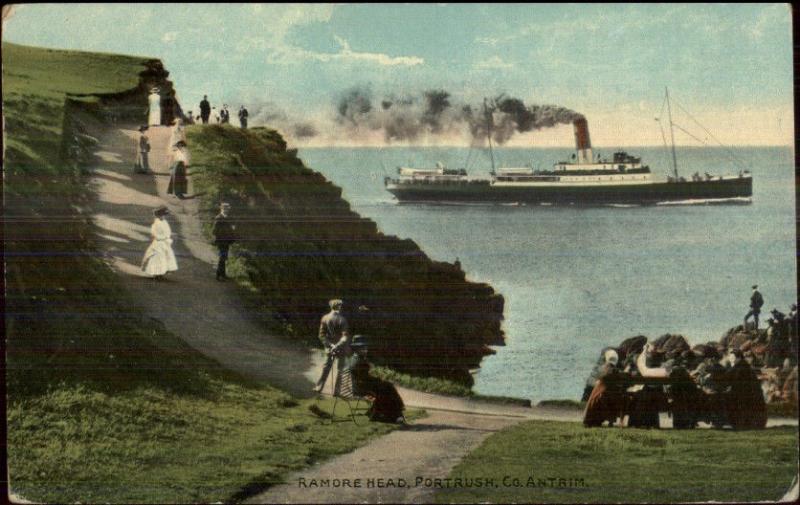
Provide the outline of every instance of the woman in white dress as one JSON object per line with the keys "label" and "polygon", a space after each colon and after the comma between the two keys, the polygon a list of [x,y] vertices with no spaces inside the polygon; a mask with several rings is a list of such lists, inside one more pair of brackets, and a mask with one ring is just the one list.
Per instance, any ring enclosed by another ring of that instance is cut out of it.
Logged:
{"label": "woman in white dress", "polygon": [[161,97],[158,88],[153,88],[148,98],[149,102],[148,126],[161,126]]}
{"label": "woman in white dress", "polygon": [[175,256],[172,248],[171,229],[165,217],[169,212],[165,205],[154,210],[154,221],[151,227],[151,233],[152,241],[145,253],[142,262],[142,270],[155,279],[160,280],[168,272],[177,270],[178,268]]}

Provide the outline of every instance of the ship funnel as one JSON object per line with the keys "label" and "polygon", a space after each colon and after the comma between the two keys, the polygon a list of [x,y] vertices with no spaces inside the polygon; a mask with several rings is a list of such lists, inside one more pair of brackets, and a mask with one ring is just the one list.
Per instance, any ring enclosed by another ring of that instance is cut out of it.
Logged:
{"label": "ship funnel", "polygon": [[593,158],[587,120],[585,117],[579,117],[573,121],[575,136],[578,163],[593,163]]}

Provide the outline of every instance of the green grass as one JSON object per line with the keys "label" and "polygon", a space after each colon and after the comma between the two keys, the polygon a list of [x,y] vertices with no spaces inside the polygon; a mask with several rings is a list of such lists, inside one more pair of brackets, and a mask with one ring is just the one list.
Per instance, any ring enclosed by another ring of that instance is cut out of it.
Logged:
{"label": "green grass", "polygon": [[587,403],[569,399],[555,399],[553,400],[545,400],[541,401],[536,405],[539,407],[548,407],[571,408],[575,408],[584,409]]}
{"label": "green grass", "polygon": [[[473,379],[469,372],[492,350],[487,346],[502,343],[501,324],[503,301],[488,285],[464,281],[463,273],[451,264],[433,261],[412,241],[382,234],[374,222],[358,215],[341,196],[341,189],[327,181],[322,175],[304,166],[294,150],[289,150],[278,133],[267,128],[240,129],[229,125],[194,125],[186,129],[193,160],[192,174],[196,189],[201,195],[205,220],[211,221],[221,199],[231,203],[241,239],[232,250],[233,256],[242,255],[242,262],[231,266],[259,293],[263,313],[272,315],[282,334],[314,345],[320,319],[332,297],[345,299],[345,311],[354,332],[370,337],[371,357],[375,363],[410,375],[436,377],[470,387]],[[368,306],[370,311],[356,311],[359,305]]]}
{"label": "green grass", "polygon": [[464,385],[456,382],[441,378],[433,377],[417,376],[399,372],[390,368],[377,366],[379,367],[373,367],[372,372],[377,376],[383,379],[417,391],[464,397],[470,397],[474,395],[470,387]]}
{"label": "green grass", "polygon": [[[35,176],[46,174],[64,174],[66,161],[61,154],[64,119],[64,103],[67,94],[118,93],[135,88],[139,81],[139,74],[145,70],[146,58],[107,54],[45,49],[18,45],[4,42],[2,46],[3,64],[3,106],[6,123],[6,139],[5,168],[12,173],[24,173]],[[93,97],[85,97],[84,101],[92,101]]]}
{"label": "green grass", "polygon": [[576,423],[529,421],[494,434],[456,466],[449,477],[463,479],[492,479],[491,486],[478,488],[452,487],[437,490],[435,497],[438,503],[630,503],[654,502],[659,503],[718,501],[735,502],[778,499],[786,492],[797,470],[797,427],[785,427],[745,432],[710,430],[675,431],[671,430],[603,429],[587,429]]}
{"label": "green grass", "polygon": [[[201,395],[175,394],[156,387],[140,387],[119,393],[109,394],[83,387],[56,387],[49,393],[10,405],[8,412],[8,451],[12,490],[29,500],[52,502],[172,503],[229,501],[244,498],[279,481],[288,473],[334,455],[350,451],[370,438],[390,431],[394,427],[380,423],[370,423],[363,416],[357,426],[351,422],[331,424],[312,414],[308,408],[314,400],[297,401],[276,389],[243,385],[206,375],[207,386]],[[324,411],[331,412],[330,399],[318,403]],[[337,416],[344,416],[345,410],[341,404],[337,409]]]}
{"label": "green grass", "polygon": [[[51,50],[3,44],[3,111],[6,121],[6,155],[4,166],[4,245],[6,276],[5,304],[9,490],[28,500],[47,502],[206,502],[235,500],[265,487],[295,469],[355,447],[393,427],[365,422],[362,426],[325,424],[308,410],[309,402],[298,402],[281,391],[251,383],[221,368],[166,331],[161,323],[145,316],[96,249],[91,225],[83,210],[92,197],[80,173],[92,143],[76,130],[81,121],[101,121],[109,115],[95,96],[80,98],[86,109],[68,103],[66,93],[120,93],[137,87],[146,59],[113,55]],[[135,94],[119,106],[128,113],[146,100]]]}
{"label": "green grass", "polygon": [[468,398],[493,403],[506,405],[531,406],[530,400],[517,398],[493,395],[483,395],[475,393],[472,389],[462,384],[442,378],[410,375],[385,367],[372,367],[372,373],[380,378],[413,390],[438,394]]}

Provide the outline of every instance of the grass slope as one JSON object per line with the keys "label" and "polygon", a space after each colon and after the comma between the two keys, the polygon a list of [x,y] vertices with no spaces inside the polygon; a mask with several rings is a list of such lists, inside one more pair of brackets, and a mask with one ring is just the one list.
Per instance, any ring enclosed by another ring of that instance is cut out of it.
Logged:
{"label": "grass slope", "polygon": [[[452,264],[433,261],[412,241],[382,234],[374,222],[358,215],[341,196],[341,190],[304,164],[275,131],[264,128],[240,129],[229,125],[195,125],[186,130],[193,158],[194,183],[202,196],[208,221],[212,219],[220,199],[231,202],[240,237],[232,252],[241,256],[231,267],[258,292],[265,313],[272,314],[282,333],[315,343],[320,314],[326,311],[329,298],[345,299],[344,311],[354,331],[369,337],[372,360],[406,374],[454,381],[469,389],[473,380],[469,372],[491,351],[488,344],[502,344],[501,320],[504,300],[487,285],[466,281],[463,272]],[[356,310],[362,304],[370,310]]]}
{"label": "grass slope", "polygon": [[[392,427],[367,423],[345,429],[325,423],[308,410],[309,402],[298,402],[274,388],[255,385],[220,368],[141,313],[94,247],[91,225],[81,210],[90,196],[80,175],[80,158],[64,145],[74,147],[74,139],[65,137],[65,111],[66,93],[120,93],[136,86],[146,60],[122,56],[50,50],[3,44],[3,108],[7,123],[4,197],[6,292],[8,470],[11,491],[27,499],[48,502],[200,502],[229,501],[260,489],[292,470],[337,453],[349,451],[369,437],[385,432]],[[90,95],[85,102],[100,103]]]}
{"label": "grass slope", "polygon": [[456,467],[449,477],[463,480],[480,478],[493,480],[488,487],[460,488],[452,487],[436,491],[437,503],[645,503],[702,502],[706,501],[739,502],[777,499],[785,493],[798,470],[797,427],[785,427],[746,432],[714,430],[689,430],[586,429],[577,423],[531,421],[513,427],[491,436]]}

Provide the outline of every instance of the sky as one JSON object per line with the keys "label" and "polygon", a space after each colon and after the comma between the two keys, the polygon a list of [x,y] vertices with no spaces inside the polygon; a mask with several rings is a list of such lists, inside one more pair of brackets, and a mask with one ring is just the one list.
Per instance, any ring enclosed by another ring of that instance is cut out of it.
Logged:
{"label": "sky", "polygon": [[[427,89],[447,90],[452,105],[478,104],[503,92],[528,104],[554,104],[586,115],[595,146],[661,145],[662,137],[654,117],[661,115],[665,87],[669,88],[677,123],[688,127],[694,123],[681,113],[687,111],[726,145],[792,145],[794,141],[791,16],[789,4],[349,4],[22,4],[3,25],[3,40],[29,45],[160,57],[169,71],[185,109],[196,109],[202,95],[208,94],[213,106],[247,104],[254,122],[275,122],[295,143],[313,145],[383,143],[384,131],[363,129],[350,136],[336,119],[338,100],[354,87],[367,92],[378,104],[382,97],[421,97]],[[572,127],[567,124],[513,136],[507,145],[573,145]],[[412,142],[458,144],[468,141],[450,131],[447,135],[416,137]],[[311,123],[317,134],[312,138],[292,138],[292,125]],[[698,145],[679,130],[676,134],[677,144]]]}

